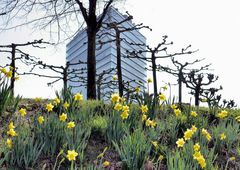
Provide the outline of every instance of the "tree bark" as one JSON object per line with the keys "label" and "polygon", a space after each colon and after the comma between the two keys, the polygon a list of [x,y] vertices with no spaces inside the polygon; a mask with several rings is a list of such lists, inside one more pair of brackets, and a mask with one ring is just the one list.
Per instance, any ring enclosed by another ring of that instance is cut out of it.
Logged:
{"label": "tree bark", "polygon": [[99,83],[97,86],[97,99],[100,100],[101,100],[101,85]]}
{"label": "tree bark", "polygon": [[88,69],[87,78],[88,76],[87,83],[87,98],[90,99],[96,99],[96,58],[95,54],[96,44],[96,29],[90,27],[89,26],[87,30],[88,38],[88,47],[87,64],[87,71]]}
{"label": "tree bark", "polygon": [[68,76],[67,72],[68,66],[66,66],[63,71],[63,94],[64,100],[65,102],[67,91],[67,76]]}
{"label": "tree bark", "polygon": [[116,30],[115,29],[116,33],[116,41],[117,57],[117,68],[118,82],[119,94],[121,98],[123,96],[123,92],[124,86],[123,88],[122,73],[121,57],[121,45],[120,32]]}
{"label": "tree bark", "polygon": [[11,92],[12,96],[14,96],[14,92],[15,82],[15,70],[16,72],[15,65],[15,59],[16,45],[14,44],[12,44],[12,50],[11,54],[12,54],[11,60],[11,64],[10,65],[13,69],[12,71],[12,75],[10,85]]}
{"label": "tree bark", "polygon": [[157,87],[157,83],[156,68],[156,61],[154,52],[153,51],[151,55],[153,56],[151,56],[152,64],[153,78],[154,92],[154,97],[156,100],[158,92]]}
{"label": "tree bark", "polygon": [[179,95],[178,93],[179,99],[179,104],[183,103],[182,102],[182,83],[183,75],[181,74],[183,74],[181,70],[178,75],[178,82],[179,86],[177,87],[179,87],[178,91]]}
{"label": "tree bark", "polygon": [[199,100],[200,92],[200,88],[198,89],[196,89],[195,94],[195,106],[199,106]]}

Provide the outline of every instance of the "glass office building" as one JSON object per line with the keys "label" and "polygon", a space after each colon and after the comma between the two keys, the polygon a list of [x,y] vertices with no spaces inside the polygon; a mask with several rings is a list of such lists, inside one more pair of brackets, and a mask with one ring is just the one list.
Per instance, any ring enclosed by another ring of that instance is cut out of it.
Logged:
{"label": "glass office building", "polygon": [[[135,43],[144,44],[146,43],[146,38],[137,30],[121,33],[121,38],[126,40],[121,42],[121,47],[122,69],[123,81],[130,81],[135,80],[135,82],[131,82],[130,84],[132,88],[139,86],[143,89],[142,90],[146,88],[147,74],[146,69],[147,65],[146,61],[140,59],[132,58],[125,58],[127,55],[126,51],[140,50],[144,50],[144,48],[139,46],[130,45],[131,42]],[[87,38],[86,29],[82,29],[67,45],[67,61],[71,63],[79,62],[79,60],[83,61],[87,61]],[[97,74],[101,73],[105,70],[116,68],[116,47],[115,42],[105,44],[100,48],[97,39],[96,56],[96,68]],[[122,14],[116,9],[111,7],[108,12],[104,20],[104,23],[115,22],[113,21],[119,22],[125,19],[127,16]],[[75,87],[71,90],[75,93],[80,91],[86,98],[87,89],[82,83],[78,82],[68,82],[69,86],[73,86]],[[112,93],[112,91],[117,91],[118,87],[114,87],[116,89],[100,87],[102,88],[101,92],[103,95]],[[114,74],[116,74],[116,70],[115,72],[111,72],[111,74],[105,75],[104,79],[105,83],[111,81]],[[100,38],[101,42],[108,41],[114,39],[114,37],[109,35],[105,35]],[[134,26],[133,22],[127,21],[122,24],[123,27],[128,28]],[[115,35],[113,30],[107,30],[103,28],[99,31],[98,35],[100,35],[104,32],[108,31],[109,34]],[[79,66],[72,66],[71,69],[79,69]],[[145,57],[146,53],[142,53],[140,57]],[[81,75],[86,77],[86,74]],[[80,67],[87,67],[86,65]]]}

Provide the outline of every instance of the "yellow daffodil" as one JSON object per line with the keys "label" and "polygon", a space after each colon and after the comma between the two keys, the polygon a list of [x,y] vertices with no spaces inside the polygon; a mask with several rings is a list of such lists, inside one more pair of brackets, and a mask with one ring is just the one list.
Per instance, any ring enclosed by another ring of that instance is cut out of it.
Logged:
{"label": "yellow daffodil", "polygon": [[107,167],[110,166],[110,162],[106,161],[103,162],[103,167]]}
{"label": "yellow daffodil", "polygon": [[156,150],[158,147],[158,142],[156,141],[151,141],[152,144],[155,148]]}
{"label": "yellow daffodil", "polygon": [[20,115],[23,117],[26,115],[26,109],[22,108],[19,110]]}
{"label": "yellow daffodil", "polygon": [[181,110],[179,109],[174,109],[174,112],[177,118],[178,117],[181,115]]}
{"label": "yellow daffodil", "polygon": [[176,143],[177,145],[177,147],[183,147],[185,143],[184,139],[183,138],[179,138],[181,139],[178,139]]}
{"label": "yellow daffodil", "polygon": [[123,103],[125,100],[125,98],[123,97],[119,97],[119,103]]}
{"label": "yellow daffodil", "polygon": [[121,118],[124,120],[128,118],[129,114],[128,111],[123,111],[121,114]]}
{"label": "yellow daffodil", "polygon": [[193,155],[193,159],[197,159],[198,157],[202,156],[201,152],[199,151],[195,151]]}
{"label": "yellow daffodil", "polygon": [[141,111],[143,114],[148,112],[148,106],[146,105],[141,105]]}
{"label": "yellow daffodil", "polygon": [[46,110],[49,112],[53,110],[54,106],[50,103],[49,102],[46,106]]}
{"label": "yellow daffodil", "polygon": [[192,125],[191,129],[193,132],[194,134],[197,130],[197,127],[194,125]]}
{"label": "yellow daffodil", "polygon": [[14,78],[17,82],[20,78],[17,74]]}
{"label": "yellow daffodil", "polygon": [[128,105],[124,105],[123,107],[122,105],[122,111],[126,111],[129,112],[129,106]]}
{"label": "yellow daffodil", "polygon": [[117,103],[119,100],[119,94],[117,93],[115,93],[111,95],[111,100],[113,103]]}
{"label": "yellow daffodil", "polygon": [[203,128],[202,130],[202,134],[206,137],[208,141],[210,141],[212,137],[211,136],[206,129]]}
{"label": "yellow daffodil", "polygon": [[152,120],[150,125],[153,129],[157,124],[155,120]]}
{"label": "yellow daffodil", "polygon": [[209,100],[206,98],[201,99],[202,102],[207,102]]}
{"label": "yellow daffodil", "polygon": [[10,122],[8,126],[8,129],[14,129],[15,127],[13,123],[14,122]]}
{"label": "yellow daffodil", "polygon": [[196,152],[195,152],[193,156],[195,160],[197,160],[202,169],[204,169],[206,167],[206,163],[205,159],[201,153],[200,152],[200,151]]}
{"label": "yellow daffodil", "polygon": [[200,146],[199,143],[196,143],[193,147],[194,151],[197,152],[200,150]]}
{"label": "yellow daffodil", "polygon": [[63,113],[60,115],[59,116],[60,121],[65,122],[67,118],[67,114]]}
{"label": "yellow daffodil", "polygon": [[240,122],[240,116],[238,116],[234,119],[238,122]]}
{"label": "yellow daffodil", "polygon": [[6,142],[7,147],[10,149],[12,148],[13,144],[12,145],[12,140],[8,138]]}
{"label": "yellow daffodil", "polygon": [[122,109],[122,105],[120,103],[116,103],[114,107],[114,110],[120,111]]}
{"label": "yellow daffodil", "polygon": [[217,114],[217,118],[218,116],[221,120],[222,119],[228,116],[228,112],[225,110],[224,110]]}
{"label": "yellow daffodil", "polygon": [[142,122],[143,122],[147,119],[147,115],[145,114],[143,114],[142,117]]}
{"label": "yellow daffodil", "polygon": [[165,87],[162,87],[165,92],[167,90],[167,86],[163,86]]}
{"label": "yellow daffodil", "polygon": [[67,128],[71,129],[75,127],[75,123],[72,121],[68,123],[67,124]]}
{"label": "yellow daffodil", "polygon": [[115,82],[118,78],[117,75],[113,75],[113,77],[112,77]]}
{"label": "yellow daffodil", "polygon": [[171,107],[173,110],[177,109],[177,106],[174,104],[172,104]]}
{"label": "yellow daffodil", "polygon": [[222,140],[226,139],[226,135],[223,133],[221,133],[220,136],[220,140]]}
{"label": "yellow daffodil", "polygon": [[42,99],[41,97],[36,97],[34,100],[34,101],[39,103],[40,101],[41,103]]}
{"label": "yellow daffodil", "polygon": [[101,153],[96,157],[99,158],[103,158],[105,153],[108,149],[108,147],[105,147],[102,153]]}
{"label": "yellow daffodil", "polygon": [[67,153],[67,159],[70,161],[75,161],[77,156],[79,155],[77,154],[79,153],[75,152],[75,150],[68,150]]}
{"label": "yellow daffodil", "polygon": [[153,128],[156,126],[156,121],[154,120],[150,120],[150,118],[148,118],[145,123],[147,127],[149,126]]}
{"label": "yellow daffodil", "polygon": [[152,83],[152,79],[150,78],[148,78],[147,81],[148,83]]}
{"label": "yellow daffodil", "polygon": [[139,86],[135,88],[135,91],[138,93],[142,92],[141,91],[141,90],[140,86]]}
{"label": "yellow daffodil", "polygon": [[190,115],[193,117],[197,117],[198,114],[194,111],[191,111]]}
{"label": "yellow daffodil", "polygon": [[64,108],[67,109],[69,108],[70,104],[66,101],[63,105]]}
{"label": "yellow daffodil", "polygon": [[6,74],[7,79],[8,78],[11,78],[13,73],[11,72],[13,71],[8,71]]}
{"label": "yellow daffodil", "polygon": [[197,159],[197,160],[200,165],[203,170],[206,166],[205,158],[202,156],[198,158]]}
{"label": "yellow daffodil", "polygon": [[192,136],[193,135],[193,131],[191,129],[187,129],[184,133],[184,137],[185,141],[189,140]]}
{"label": "yellow daffodil", "polygon": [[77,101],[83,101],[83,95],[79,93],[76,93],[74,96],[74,100]]}
{"label": "yellow daffodil", "polygon": [[44,121],[44,117],[43,116],[39,116],[38,119],[39,124],[42,124]]}
{"label": "yellow daffodil", "polygon": [[166,96],[164,94],[160,94],[159,97],[160,102],[161,101],[165,101],[166,100]]}
{"label": "yellow daffodil", "polygon": [[17,136],[17,134],[15,130],[13,129],[9,129],[7,132],[7,134],[13,137]]}
{"label": "yellow daffodil", "polygon": [[1,68],[0,71],[4,74],[8,73],[7,72],[7,70],[5,68]]}
{"label": "yellow daffodil", "polygon": [[164,158],[164,156],[163,155],[159,155],[158,160],[158,161],[162,161]]}
{"label": "yellow daffodil", "polygon": [[55,98],[53,102],[54,105],[57,105],[61,102],[59,98]]}

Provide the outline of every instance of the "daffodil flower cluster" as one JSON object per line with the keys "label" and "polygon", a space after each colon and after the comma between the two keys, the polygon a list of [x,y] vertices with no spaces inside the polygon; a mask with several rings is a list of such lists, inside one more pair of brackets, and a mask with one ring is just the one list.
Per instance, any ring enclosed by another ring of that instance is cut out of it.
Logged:
{"label": "daffodil flower cluster", "polygon": [[221,119],[223,119],[228,116],[228,112],[225,110],[224,110],[217,114],[217,118],[218,117]]}
{"label": "daffodil flower cluster", "polygon": [[114,110],[118,111],[122,111],[120,116],[122,116],[120,117],[124,120],[128,118],[129,114],[129,106],[127,105],[123,105],[123,102],[126,100],[122,97],[120,97],[118,93],[115,93],[111,95],[111,100],[114,104],[115,102]]}
{"label": "daffodil flower cluster", "polygon": [[129,106],[125,105],[123,107],[122,105],[122,110],[121,117],[123,120],[127,119],[129,115]]}
{"label": "daffodil flower cluster", "polygon": [[203,156],[200,151],[195,151],[195,153],[193,155],[193,159],[197,160],[202,169],[204,169],[206,166],[206,162],[204,157]]}
{"label": "daffodil flower cluster", "polygon": [[7,134],[13,137],[17,136],[17,134],[15,130],[15,126],[14,126],[13,122],[10,122],[9,126],[8,124],[8,129]]}
{"label": "daffodil flower cluster", "polygon": [[176,141],[177,147],[183,147],[186,141],[191,139],[194,134],[197,130],[197,127],[194,125],[193,124],[191,128],[186,130],[184,133],[184,134],[183,138],[181,138]]}
{"label": "daffodil flower cluster", "polygon": [[195,143],[193,147],[194,152],[193,157],[194,160],[197,160],[202,169],[204,169],[206,167],[206,163],[205,159],[201,153],[200,150],[201,147],[200,147],[199,143]]}
{"label": "daffodil flower cluster", "polygon": [[240,122],[240,116],[238,116],[234,119],[238,122]]}
{"label": "daffodil flower cluster", "polygon": [[144,114],[148,112],[148,106],[146,105],[141,105],[141,107],[140,108],[142,113]]}
{"label": "daffodil flower cluster", "polygon": [[[8,126],[8,130],[7,133],[10,137],[14,137],[18,135],[17,134],[15,130],[15,126],[14,126],[13,122],[10,122]],[[9,149],[11,149],[13,145],[12,139],[8,138],[6,141],[6,144]]]}
{"label": "daffodil flower cluster", "polygon": [[205,129],[203,127],[202,132],[202,134],[205,136],[208,141],[210,141],[212,137],[211,136],[209,132]]}
{"label": "daffodil flower cluster", "polygon": [[148,118],[145,123],[146,126],[149,127],[153,128],[156,127],[157,124],[155,120],[150,120],[152,119]]}
{"label": "daffodil flower cluster", "polygon": [[[6,70],[6,68],[0,68],[0,73],[3,73],[7,78],[11,78],[13,75],[14,68],[10,66],[9,69],[9,71]],[[17,75],[13,78],[16,80],[19,80],[20,77]]]}

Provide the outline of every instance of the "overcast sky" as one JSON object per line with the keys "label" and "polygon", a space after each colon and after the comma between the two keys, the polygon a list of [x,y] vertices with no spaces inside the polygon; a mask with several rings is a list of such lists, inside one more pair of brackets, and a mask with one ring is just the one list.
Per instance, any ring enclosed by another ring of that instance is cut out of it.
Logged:
{"label": "overcast sky", "polygon": [[[134,17],[134,23],[143,23],[151,27],[153,30],[152,32],[143,30],[142,33],[146,36],[148,45],[154,46],[161,41],[162,35],[168,35],[170,41],[174,42],[172,49],[178,50],[191,44],[193,49],[200,49],[195,55],[178,58],[182,61],[192,61],[198,58],[206,58],[203,64],[212,63],[211,69],[214,69],[213,73],[219,76],[219,79],[215,86],[216,87],[221,84],[224,88],[222,92],[223,97],[227,99],[234,99],[240,105],[240,100],[239,91],[240,81],[237,74],[240,73],[239,60],[240,53],[239,49],[240,31],[240,12],[239,8],[240,4],[239,0],[203,0],[199,1],[193,0],[130,0],[126,0],[125,4],[117,6],[121,12],[129,11]],[[25,97],[34,97],[38,96],[45,97],[54,97],[54,90],[59,90],[61,83],[49,88],[46,84],[49,80],[36,77],[22,77],[17,84],[17,92]],[[33,32],[27,28],[22,28],[0,34],[0,44],[5,44],[15,42],[22,42],[31,41],[35,38],[41,38],[39,37],[49,38],[48,34]],[[35,50],[31,51],[42,58],[46,62],[62,65],[65,61],[65,43],[50,50]],[[161,72],[158,77],[161,86],[162,81],[168,82],[170,79],[173,83],[177,80]],[[160,63],[168,63],[164,60],[159,60]],[[5,62],[0,57],[0,63]],[[186,95],[188,90],[184,90]],[[190,99],[183,98],[186,101]]]}

